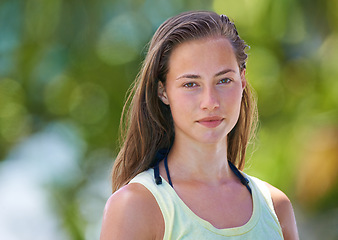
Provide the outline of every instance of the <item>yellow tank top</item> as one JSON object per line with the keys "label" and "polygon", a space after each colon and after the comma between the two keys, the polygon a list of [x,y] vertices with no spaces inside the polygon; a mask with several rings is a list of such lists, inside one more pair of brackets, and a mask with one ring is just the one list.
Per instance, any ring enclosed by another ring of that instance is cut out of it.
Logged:
{"label": "yellow tank top", "polygon": [[242,226],[233,228],[220,229],[216,228],[211,224],[205,220],[199,217],[189,209],[187,205],[182,201],[171,186],[162,178],[163,184],[157,185],[154,180],[154,170],[150,169],[139,174],[129,182],[132,183],[139,183],[146,187],[154,196],[159,206],[163,216],[165,224],[164,240],[188,239],[219,240],[229,239],[234,240],[246,239],[244,240],[254,239],[265,240],[263,239],[274,240],[283,239],[282,231],[277,217],[274,210],[270,193],[265,183],[258,179],[247,175],[243,173],[242,174],[250,180],[249,185],[252,189],[253,207],[253,212],[249,221]]}

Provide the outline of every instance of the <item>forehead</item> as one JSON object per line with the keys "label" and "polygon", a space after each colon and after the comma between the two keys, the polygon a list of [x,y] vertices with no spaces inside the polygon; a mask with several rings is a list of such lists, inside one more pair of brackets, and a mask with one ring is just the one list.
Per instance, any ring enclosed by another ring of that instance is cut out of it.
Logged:
{"label": "forehead", "polygon": [[172,52],[169,59],[168,69],[168,73],[190,71],[194,72],[199,71],[218,71],[222,68],[232,68],[237,71],[239,71],[237,60],[232,46],[230,42],[227,38],[223,37],[209,37],[196,40],[191,40],[180,44],[175,47]]}

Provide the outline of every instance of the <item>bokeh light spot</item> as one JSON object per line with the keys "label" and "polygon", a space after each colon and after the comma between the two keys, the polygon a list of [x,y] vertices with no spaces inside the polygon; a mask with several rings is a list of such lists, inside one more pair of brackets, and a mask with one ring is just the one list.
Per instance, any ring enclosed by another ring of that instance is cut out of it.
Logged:
{"label": "bokeh light spot", "polygon": [[93,124],[98,122],[108,113],[109,107],[109,99],[107,94],[102,87],[102,86],[87,82],[80,85],[76,87],[72,93],[70,101],[71,101],[70,108],[70,113],[73,118],[82,123]]}
{"label": "bokeh light spot", "polygon": [[62,1],[60,0],[51,0],[47,1],[41,0],[36,0],[32,1],[26,1],[26,12],[25,10],[26,17],[25,22],[26,26],[27,34],[30,38],[35,40],[44,39],[51,37],[53,33],[54,33],[59,22],[60,17],[60,13]]}
{"label": "bokeh light spot", "polygon": [[77,86],[77,84],[74,80],[69,77],[65,75],[59,75],[50,81],[47,85],[45,89],[44,94],[45,103],[49,112],[50,112],[57,115],[67,115],[69,112],[71,98],[71,94]]}
{"label": "bokeh light spot", "polygon": [[25,135],[29,132],[29,124],[30,118],[26,109],[23,104],[24,104],[24,93],[22,88],[19,83],[12,79],[7,78],[0,80],[0,135],[5,141],[10,142],[14,142],[21,137]]}
{"label": "bokeh light spot", "polygon": [[251,83],[258,93],[259,99],[259,107],[261,115],[271,115],[281,110],[283,106],[285,98],[282,86],[279,81],[280,67],[278,60],[274,54],[268,49],[263,47],[258,46],[254,46],[250,52],[247,75],[248,81]]}
{"label": "bokeh light spot", "polygon": [[247,27],[255,25],[260,18],[267,9],[268,6],[267,1],[269,0],[230,0],[226,1],[220,0],[213,0],[213,9],[220,14],[224,14],[234,20],[237,26],[245,26]]}
{"label": "bokeh light spot", "polygon": [[97,53],[102,60],[109,64],[116,65],[127,63],[131,61],[141,54],[140,49],[144,46],[148,39],[151,33],[151,24],[137,14],[132,12],[128,12],[113,18],[105,27],[103,31],[100,36],[99,40],[97,44]]}

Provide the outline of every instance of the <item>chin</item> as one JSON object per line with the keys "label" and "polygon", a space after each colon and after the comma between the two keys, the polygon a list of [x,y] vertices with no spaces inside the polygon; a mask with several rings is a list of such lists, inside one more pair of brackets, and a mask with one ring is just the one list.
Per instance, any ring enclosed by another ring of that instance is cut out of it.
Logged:
{"label": "chin", "polygon": [[227,142],[226,141],[227,135],[222,135],[224,136],[204,136],[200,138],[200,142],[206,144],[221,144],[219,143],[223,144]]}

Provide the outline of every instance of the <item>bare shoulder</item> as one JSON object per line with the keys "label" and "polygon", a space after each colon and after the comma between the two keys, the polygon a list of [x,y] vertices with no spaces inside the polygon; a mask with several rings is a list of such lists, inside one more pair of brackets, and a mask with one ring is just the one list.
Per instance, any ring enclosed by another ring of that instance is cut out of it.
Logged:
{"label": "bare shoulder", "polygon": [[282,228],[283,233],[284,237],[285,240],[297,240],[299,239],[294,212],[293,209],[291,202],[287,196],[287,195],[277,188],[267,183],[266,184],[270,191],[275,211]]}
{"label": "bare shoulder", "polygon": [[136,183],[132,183],[123,187],[112,195],[107,201],[104,211],[100,240],[121,239],[162,239],[163,237],[164,221],[158,205],[154,197],[143,185]]}

